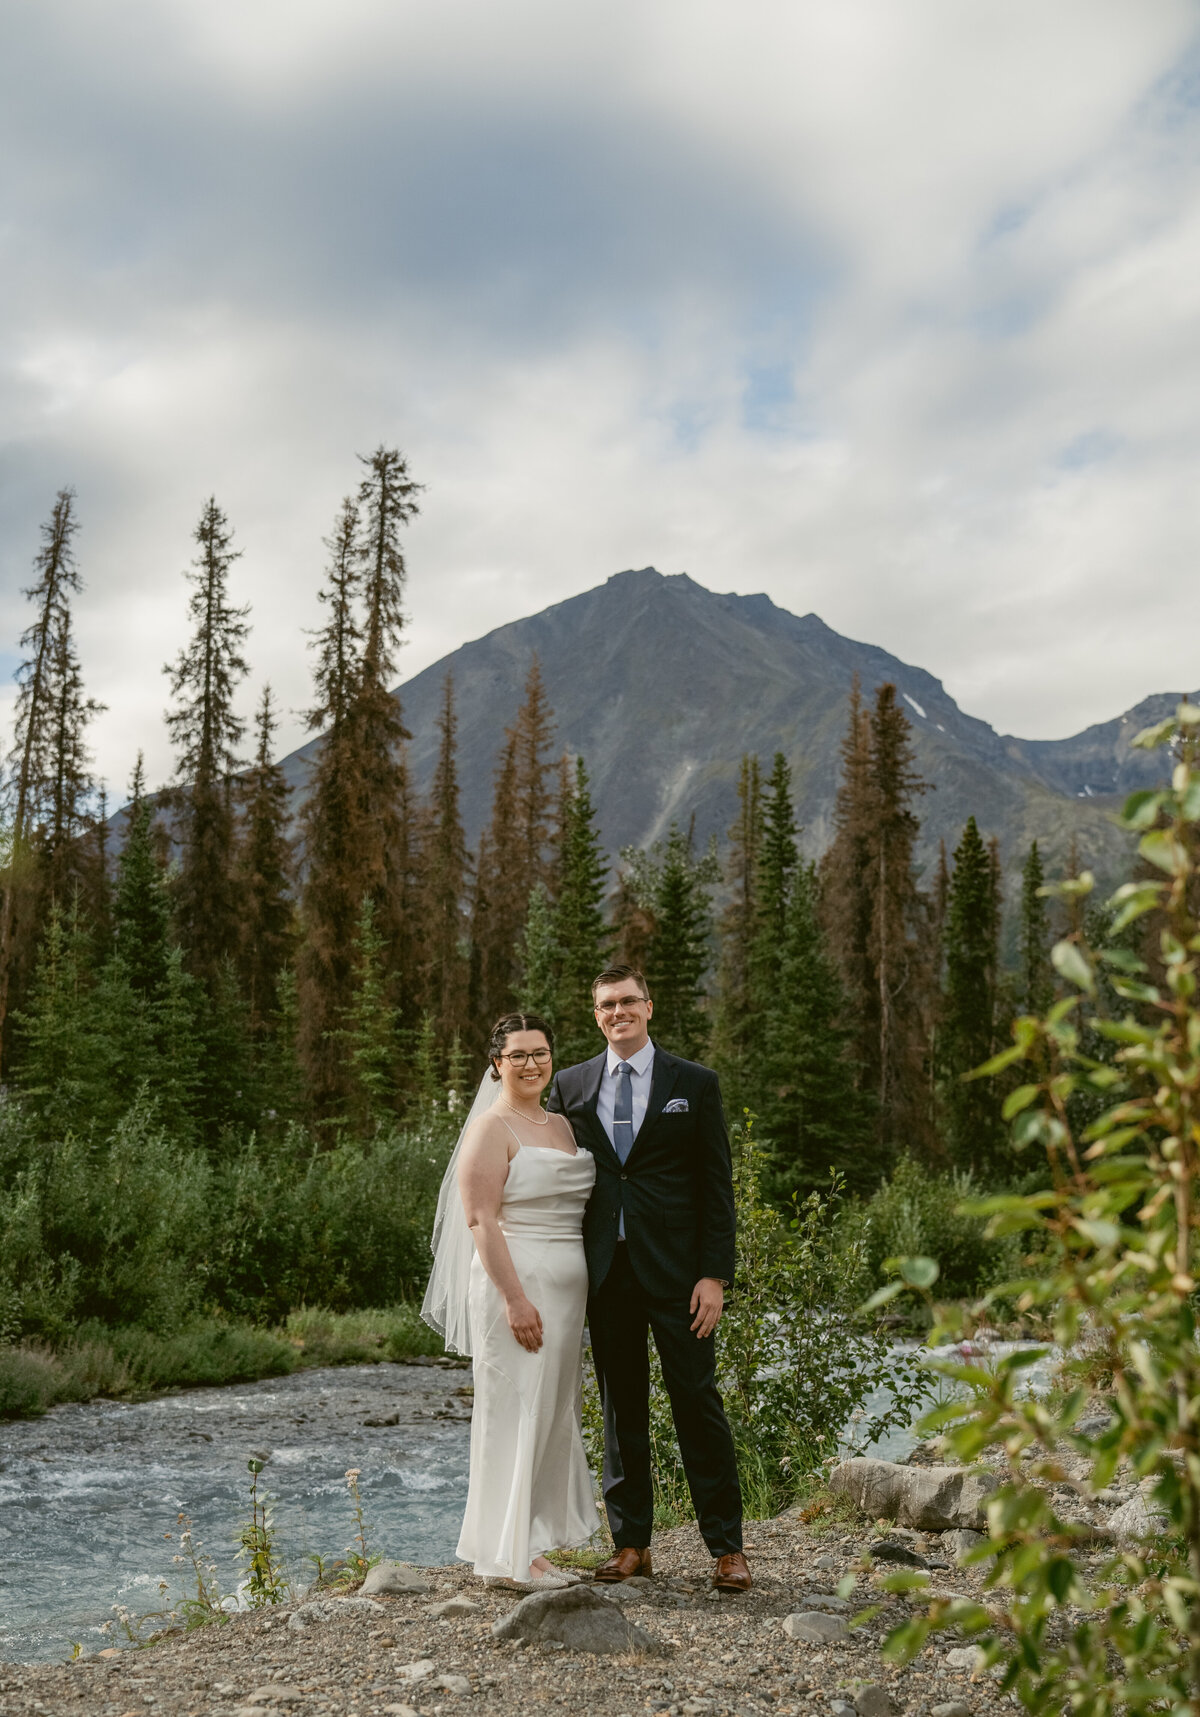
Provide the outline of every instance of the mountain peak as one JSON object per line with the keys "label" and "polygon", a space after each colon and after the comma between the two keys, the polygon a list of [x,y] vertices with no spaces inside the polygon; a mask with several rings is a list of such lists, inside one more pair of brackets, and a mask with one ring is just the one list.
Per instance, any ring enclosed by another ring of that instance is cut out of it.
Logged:
{"label": "mountain peak", "polygon": [[[989,725],[962,712],[935,677],[876,646],[844,638],[813,613],[800,618],[761,594],[715,593],[684,572],[665,574],[651,565],[612,574],[604,583],[474,640],[404,683],[398,693],[412,738],[409,753],[414,788],[426,791],[437,759],[437,717],[445,672],[452,669],[457,696],[463,821],[472,846],[489,817],[498,750],[521,702],[531,656],[537,652],[562,751],[585,758],[607,849],[659,840],[674,822],[694,828],[698,842],[724,835],[736,813],[739,759],[750,751],[765,763],[779,750],[789,759],[805,852],[815,858],[830,840],[849,690],[856,675],[868,699],[885,680],[895,683],[910,714],[918,770],[936,790],[923,800],[920,863],[934,864],[939,840],[956,845],[969,815],[1001,841],[1005,867],[1012,872],[1036,837],[1052,869],[1064,862],[1072,834],[1090,867],[1109,875],[1124,864],[1124,843],[1099,799],[1082,792],[1074,777],[1081,768],[1098,784],[1097,740],[1117,746],[1122,766],[1107,776],[1123,788],[1135,772],[1158,768],[1157,759],[1129,748],[1130,723],[1112,723],[1119,733],[1089,735],[1085,758],[1066,760],[1071,741],[1038,744],[999,737]],[[283,762],[290,781],[303,795],[315,741]]]}

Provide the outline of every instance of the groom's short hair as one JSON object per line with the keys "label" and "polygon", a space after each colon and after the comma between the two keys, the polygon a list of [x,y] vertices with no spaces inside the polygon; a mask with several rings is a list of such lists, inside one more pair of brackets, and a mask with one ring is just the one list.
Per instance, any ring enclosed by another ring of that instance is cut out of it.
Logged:
{"label": "groom's short hair", "polygon": [[642,997],[648,1000],[648,985],[642,972],[631,964],[619,964],[604,969],[592,982],[591,990],[594,1002],[600,987],[628,981],[636,983]]}

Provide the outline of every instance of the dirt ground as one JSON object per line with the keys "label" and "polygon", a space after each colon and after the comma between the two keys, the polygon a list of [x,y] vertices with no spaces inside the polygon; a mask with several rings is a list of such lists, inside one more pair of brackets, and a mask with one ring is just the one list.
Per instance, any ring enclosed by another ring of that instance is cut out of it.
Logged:
{"label": "dirt ground", "polygon": [[[520,1600],[518,1594],[483,1587],[466,1568],[424,1569],[428,1593],[378,1597],[384,1615],[349,1606],[299,1632],[287,1624],[294,1605],[242,1615],[147,1647],[82,1658],[69,1664],[0,1665],[0,1714],[96,1713],[96,1717],[183,1717],[250,1717],[273,1709],[297,1717],[379,1713],[389,1717],[451,1717],[567,1708],[606,1717],[636,1717],[648,1711],[675,1717],[849,1716],[886,1717],[890,1709],[923,1717],[941,1707],[957,1707],[953,1717],[1014,1709],[987,1677],[975,1680],[963,1640],[941,1635],[904,1671],[887,1665],[878,1650],[884,1634],[906,1614],[903,1601],[885,1596],[883,1613],[843,1641],[816,1646],[791,1640],[782,1627],[788,1614],[817,1608],[874,1536],[868,1523],[805,1522],[795,1513],[747,1526],[747,1550],[756,1585],[749,1595],[713,1595],[708,1584],[711,1564],[693,1525],[656,1535],[653,1580],[621,1590],[623,1613],[656,1639],[660,1655],[640,1658],[594,1657],[562,1648],[508,1644],[494,1640],[491,1626]],[[930,1574],[934,1592],[979,1593],[978,1571],[947,1568]],[[931,1561],[946,1560],[937,1534],[903,1536]],[[456,1597],[478,1607],[453,1618],[432,1613]]]}

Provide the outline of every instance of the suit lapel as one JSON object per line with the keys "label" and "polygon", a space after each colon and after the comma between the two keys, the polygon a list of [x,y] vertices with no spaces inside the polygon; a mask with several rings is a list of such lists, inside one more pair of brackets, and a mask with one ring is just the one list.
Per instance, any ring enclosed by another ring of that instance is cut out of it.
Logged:
{"label": "suit lapel", "polygon": [[592,1136],[594,1140],[593,1151],[603,1151],[620,1167],[619,1159],[605,1130],[598,1117],[598,1096],[607,1061],[607,1050],[580,1067],[580,1085],[582,1105],[589,1119]]}
{"label": "suit lapel", "polygon": [[647,1138],[670,1096],[677,1079],[679,1065],[676,1058],[656,1047],[652,1069],[652,1081],[649,1101],[646,1113],[632,1146],[630,1157],[634,1155],[643,1141]]}

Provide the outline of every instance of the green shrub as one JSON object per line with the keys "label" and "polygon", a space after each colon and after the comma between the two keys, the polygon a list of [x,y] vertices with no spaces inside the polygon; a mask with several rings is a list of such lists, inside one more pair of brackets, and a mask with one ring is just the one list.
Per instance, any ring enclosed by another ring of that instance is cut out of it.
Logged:
{"label": "green shrub", "polygon": [[843,1220],[848,1229],[863,1226],[869,1282],[863,1284],[864,1296],[884,1279],[883,1262],[891,1257],[923,1255],[938,1261],[941,1286],[948,1295],[967,1297],[983,1291],[1015,1271],[1021,1249],[1013,1237],[989,1237],[986,1220],[963,1210],[964,1202],[980,1197],[985,1191],[967,1170],[938,1175],[912,1157],[902,1157],[893,1174],[864,1205],[849,1208]]}
{"label": "green shrub", "polygon": [[62,1398],[58,1392],[61,1375],[61,1369],[52,1353],[41,1346],[0,1347],[0,1417],[23,1417],[41,1414]]}
{"label": "green shrub", "polygon": [[[939,1365],[967,1394],[930,1415],[926,1429],[942,1431],[951,1453],[965,1464],[989,1454],[1002,1480],[987,1502],[988,1537],[971,1555],[985,1571],[985,1603],[943,1595],[890,1636],[888,1650],[904,1661],[921,1651],[933,1629],[960,1628],[979,1638],[984,1665],[999,1671],[998,1696],[1010,1692],[1030,1714],[1115,1717],[1119,1714],[1200,1712],[1200,1350],[1196,1338],[1197,1281],[1200,1276],[1200,709],[1183,703],[1172,720],[1137,737],[1144,747],[1172,742],[1171,787],[1134,794],[1125,804],[1123,826],[1138,836],[1143,875],[1113,896],[1106,944],[1094,949],[1081,927],[1053,949],[1053,963],[1069,992],[1042,1017],[1022,1017],[1014,1026],[1015,1044],[980,1071],[991,1076],[1019,1066],[1024,1079],[1005,1099],[1016,1151],[1036,1152],[1049,1167],[1039,1191],[1000,1195],[975,1206],[995,1236],[1035,1237],[1038,1265],[1002,1291],[1045,1317],[1062,1360],[1059,1387],[1043,1402],[1019,1386],[1036,1353],[1015,1353],[992,1369],[970,1364]],[[1074,1508],[1060,1510],[1053,1493],[1064,1477],[1064,1454],[1071,1456],[1074,1487],[1095,1494],[1120,1473],[1145,1485],[1161,1518],[1138,1543],[1102,1551]],[[937,1307],[940,1338],[958,1338],[991,1309],[986,1301],[970,1314],[957,1305]],[[903,1280],[928,1286],[938,1274],[930,1259],[897,1260]],[[1084,1413],[1099,1370],[1108,1381],[1103,1413]],[[1093,887],[1087,872],[1058,890],[1079,900]],[[1121,932],[1135,923],[1143,935],[1143,958],[1134,953]],[[887,1583],[914,1594],[926,1577],[906,1574]],[[1091,1051],[1097,1036],[1114,1048],[1110,1062]],[[1125,1017],[1111,1016],[1104,988],[1121,1001]]]}
{"label": "green shrub", "polygon": [[422,1355],[437,1356],[444,1352],[440,1337],[422,1321],[416,1305],[403,1303],[396,1306],[337,1314],[325,1308],[302,1307],[288,1316],[281,1332],[297,1349],[305,1366],[387,1360],[396,1361]]}

